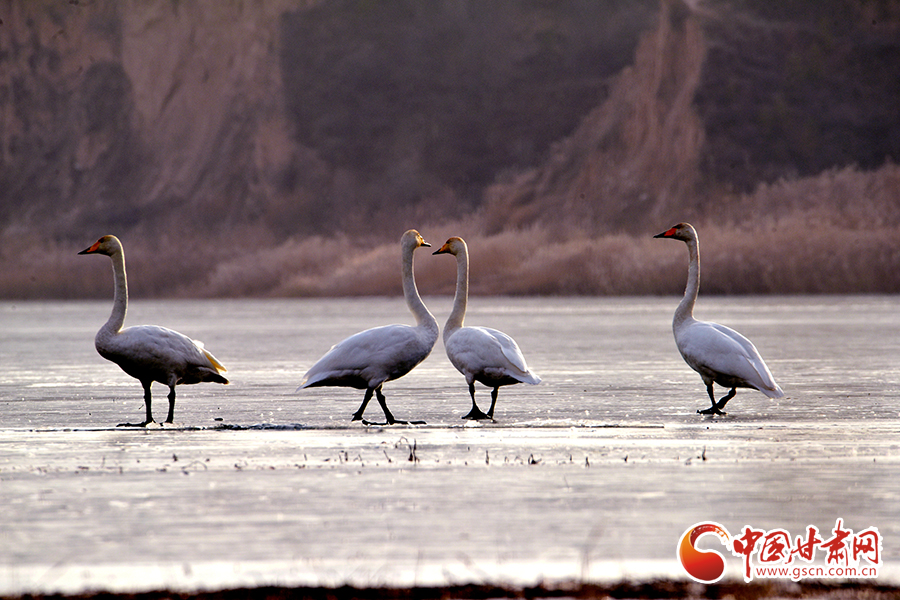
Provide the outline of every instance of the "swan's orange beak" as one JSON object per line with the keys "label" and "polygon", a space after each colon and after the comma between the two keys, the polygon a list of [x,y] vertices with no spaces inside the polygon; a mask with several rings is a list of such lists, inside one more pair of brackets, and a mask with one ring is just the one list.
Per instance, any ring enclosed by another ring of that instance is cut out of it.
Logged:
{"label": "swan's orange beak", "polygon": [[673,227],[668,230],[664,232],[654,236],[652,237],[656,238],[665,238],[674,236],[676,232],[676,229],[677,228]]}
{"label": "swan's orange beak", "polygon": [[90,247],[78,253],[80,255],[90,254],[95,253],[98,251],[100,244],[100,240],[96,242]]}

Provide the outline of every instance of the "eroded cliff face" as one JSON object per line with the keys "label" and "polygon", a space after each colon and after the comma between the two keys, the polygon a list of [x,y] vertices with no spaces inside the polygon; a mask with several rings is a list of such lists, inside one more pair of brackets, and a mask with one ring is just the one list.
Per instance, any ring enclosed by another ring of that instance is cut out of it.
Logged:
{"label": "eroded cliff face", "polygon": [[5,84],[2,102],[2,152],[3,220],[25,226],[40,221],[56,236],[93,227],[108,229],[140,227],[160,229],[232,227],[266,212],[266,200],[284,195],[284,172],[317,165],[291,139],[291,127],[284,114],[278,57],[278,19],[286,2],[123,2],[102,0],[88,4],[73,2],[14,0],[0,8],[2,53],[0,80]]}
{"label": "eroded cliff face", "polygon": [[645,229],[647,220],[657,221],[676,212],[690,217],[691,199],[698,184],[698,167],[704,140],[703,124],[692,105],[706,57],[706,41],[699,18],[680,2],[664,1],[657,26],[643,35],[637,49],[633,66],[626,67],[616,79],[608,99],[589,113],[573,134],[555,145],[546,162],[488,189],[485,213],[488,229],[496,232],[511,226],[527,226],[538,222],[564,229],[576,229],[593,232],[637,231]]}
{"label": "eroded cliff face", "polygon": [[[814,10],[802,3],[785,5],[748,1],[736,3],[662,0],[656,24],[642,35],[632,63],[617,76],[607,99],[588,114],[577,129],[554,146],[544,162],[502,178],[486,190],[485,220],[488,230],[496,233],[512,226],[542,225],[565,232],[574,230],[593,234],[647,231],[647,223],[699,220],[735,222],[748,219],[789,217],[804,201],[770,203],[765,195],[752,192],[775,182],[828,174],[828,170],[853,164],[870,171],[888,163],[883,175],[891,180],[889,165],[900,157],[900,120],[886,108],[900,99],[900,3],[826,2]],[[811,202],[836,221],[848,216],[827,201],[828,193]],[[900,197],[880,194],[883,212],[895,213]],[[860,202],[869,213],[870,195]]]}
{"label": "eroded cliff face", "polygon": [[2,209],[0,225],[27,227],[39,222],[53,235],[81,235],[88,230],[136,229],[157,235],[250,227],[278,238],[330,231],[369,232],[376,226],[392,231],[399,211],[414,219],[464,215],[481,204],[481,190],[502,170],[537,163],[548,144],[566,134],[606,93],[606,80],[631,60],[633,44],[655,7],[654,0],[621,6],[582,1],[560,7],[448,0],[424,5],[414,2],[374,4],[293,0],[216,2],[11,0],[0,8],[0,124]]}
{"label": "eroded cliff face", "polygon": [[397,214],[416,220],[458,219],[483,209],[489,231],[541,222],[563,226],[592,222],[598,231],[642,229],[642,217],[693,216],[723,189],[751,190],[760,182],[856,163],[871,169],[900,154],[900,117],[890,108],[900,96],[900,3],[824,0],[816,11],[797,4],[775,10],[769,3],[746,0],[739,3],[642,0],[620,4],[580,0],[556,4],[455,0],[361,3],[349,0],[216,1],[10,0],[0,5],[0,228],[40,223],[52,235],[81,235],[95,227],[141,229],[155,235],[183,231],[215,233],[244,226],[277,238],[337,231],[398,235]]}

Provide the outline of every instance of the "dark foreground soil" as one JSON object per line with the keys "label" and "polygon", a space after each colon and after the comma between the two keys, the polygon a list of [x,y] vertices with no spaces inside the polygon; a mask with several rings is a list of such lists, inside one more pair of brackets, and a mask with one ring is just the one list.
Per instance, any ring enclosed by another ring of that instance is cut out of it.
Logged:
{"label": "dark foreground soil", "polygon": [[778,583],[730,583],[707,585],[686,582],[656,581],[644,583],[622,583],[611,585],[578,585],[550,587],[511,588],[487,585],[469,585],[438,587],[392,588],[359,588],[348,586],[334,588],[314,587],[289,588],[285,587],[263,587],[204,592],[181,592],[159,591],[130,594],[92,592],[76,595],[27,595],[0,598],[0,600],[304,600],[408,600],[453,599],[478,600],[512,598],[534,599],[567,598],[591,600],[601,598],[629,599],[698,598],[718,598],[738,600],[764,598],[793,598],[838,600],[861,598],[868,600],[900,599],[900,587],[872,584]]}

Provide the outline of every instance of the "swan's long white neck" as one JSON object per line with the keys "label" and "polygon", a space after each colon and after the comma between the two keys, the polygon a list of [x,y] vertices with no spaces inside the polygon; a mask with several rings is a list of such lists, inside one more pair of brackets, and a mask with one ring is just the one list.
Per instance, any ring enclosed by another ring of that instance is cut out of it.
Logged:
{"label": "swan's long white neck", "polygon": [[676,328],[681,324],[693,320],[693,309],[698,296],[700,271],[699,252],[699,244],[697,239],[690,239],[686,241],[689,252],[689,264],[687,281],[684,295],[675,312],[673,323],[673,327]]}
{"label": "swan's long white neck", "polygon": [[106,324],[101,328],[101,332],[111,333],[114,334],[119,332],[123,327],[127,309],[128,298],[127,281],[125,267],[124,252],[120,247],[117,251],[110,255],[114,277],[114,300],[111,314]]}
{"label": "swan's long white neck", "polygon": [[435,317],[432,315],[423,302],[418,292],[414,277],[413,262],[413,254],[416,246],[404,246],[402,253],[401,271],[404,296],[408,307],[414,316],[418,326],[433,332],[436,340],[439,329]]}
{"label": "swan's long white neck", "polygon": [[468,287],[468,268],[469,264],[467,250],[464,245],[456,254],[457,266],[457,279],[456,288],[453,306],[444,328],[443,336],[445,341],[458,329],[463,327],[467,307]]}

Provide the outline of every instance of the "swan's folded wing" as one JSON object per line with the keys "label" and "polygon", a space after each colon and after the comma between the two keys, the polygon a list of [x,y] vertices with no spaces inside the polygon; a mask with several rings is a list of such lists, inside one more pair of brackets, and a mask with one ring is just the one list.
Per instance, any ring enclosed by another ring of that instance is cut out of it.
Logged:
{"label": "swan's folded wing", "polygon": [[109,342],[110,346],[104,349],[109,353],[137,364],[162,365],[172,366],[178,364],[185,366],[203,367],[219,371],[226,370],[212,354],[205,350],[202,344],[176,331],[164,327],[151,325],[142,325],[125,328]]}
{"label": "swan's folded wing", "polygon": [[456,332],[446,343],[448,354],[459,370],[474,372],[489,368],[506,370],[510,376],[532,383],[539,383],[541,379],[529,371],[525,358],[515,341],[509,335],[494,329],[482,327],[464,327]]}
{"label": "swan's folded wing", "polygon": [[773,398],[781,398],[784,394],[775,381],[773,376],[767,365],[755,346],[750,340],[738,332],[725,326],[715,323],[711,323],[712,326],[738,344],[739,344],[745,353],[746,360],[757,376],[757,381],[747,377],[748,382],[754,383],[758,390]]}
{"label": "swan's folded wing", "polygon": [[510,336],[500,331],[493,329],[488,329],[488,331],[498,342],[505,357],[518,369],[524,373],[528,373],[528,367],[524,356],[514,339]]}
{"label": "swan's folded wing", "polygon": [[377,383],[396,378],[404,374],[427,357],[432,349],[424,344],[416,328],[406,325],[389,325],[363,331],[348,337],[334,346],[311,367],[304,377],[298,389],[309,387],[326,380],[339,381],[348,381],[358,379]]}
{"label": "swan's folded wing", "polygon": [[698,322],[679,335],[676,341],[686,362],[698,371],[709,370],[731,377],[739,378],[761,390],[780,391],[764,361],[752,342],[735,330],[716,323]]}

